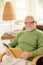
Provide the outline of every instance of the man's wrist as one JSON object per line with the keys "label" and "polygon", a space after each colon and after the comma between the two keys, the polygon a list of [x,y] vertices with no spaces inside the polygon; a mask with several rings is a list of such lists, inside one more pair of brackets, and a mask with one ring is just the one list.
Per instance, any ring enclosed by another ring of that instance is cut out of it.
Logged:
{"label": "man's wrist", "polygon": [[32,57],[32,52],[28,52],[28,57]]}

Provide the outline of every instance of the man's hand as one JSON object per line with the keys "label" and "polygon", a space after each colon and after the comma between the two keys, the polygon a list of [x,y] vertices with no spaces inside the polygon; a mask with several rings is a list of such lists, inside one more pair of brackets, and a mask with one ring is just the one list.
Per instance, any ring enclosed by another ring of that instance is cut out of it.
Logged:
{"label": "man's hand", "polygon": [[5,52],[5,54],[9,56],[10,54],[11,56],[11,53],[9,49],[8,48]]}
{"label": "man's hand", "polygon": [[26,59],[31,57],[32,56],[32,52],[23,52],[21,56],[22,58]]}

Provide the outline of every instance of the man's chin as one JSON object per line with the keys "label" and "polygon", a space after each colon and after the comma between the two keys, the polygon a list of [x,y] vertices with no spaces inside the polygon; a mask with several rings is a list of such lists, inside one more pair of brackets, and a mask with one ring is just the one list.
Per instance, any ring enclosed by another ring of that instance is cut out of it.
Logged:
{"label": "man's chin", "polygon": [[34,29],[25,29],[28,31],[32,31]]}
{"label": "man's chin", "polygon": [[33,31],[31,30],[26,30],[29,31]]}
{"label": "man's chin", "polygon": [[26,29],[27,31],[31,31],[35,29]]}

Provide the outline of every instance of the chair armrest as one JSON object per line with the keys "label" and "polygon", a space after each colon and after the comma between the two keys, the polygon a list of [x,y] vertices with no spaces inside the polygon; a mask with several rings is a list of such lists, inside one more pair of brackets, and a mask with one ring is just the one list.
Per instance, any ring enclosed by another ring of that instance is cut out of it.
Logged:
{"label": "chair armrest", "polygon": [[0,62],[1,62],[3,57],[5,54],[5,52],[1,53],[0,54]]}
{"label": "chair armrest", "polygon": [[[8,50],[10,54],[14,57],[19,58],[21,58],[22,51],[18,48],[9,48]],[[0,53],[0,61],[1,63],[3,56],[7,53],[4,52],[2,53]]]}
{"label": "chair armrest", "polygon": [[37,62],[39,58],[43,57],[43,55],[38,55],[40,56],[36,56],[32,61],[32,65],[36,65],[36,61]]}

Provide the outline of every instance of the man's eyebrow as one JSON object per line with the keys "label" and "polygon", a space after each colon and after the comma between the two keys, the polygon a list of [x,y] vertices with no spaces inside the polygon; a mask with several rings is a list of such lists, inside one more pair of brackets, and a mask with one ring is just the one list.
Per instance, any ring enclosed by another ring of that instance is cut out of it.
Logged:
{"label": "man's eyebrow", "polygon": [[[33,23],[37,21],[30,21],[31,22],[29,23]],[[30,22],[28,21],[27,21],[24,22]]]}

